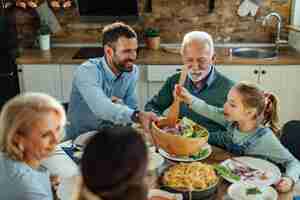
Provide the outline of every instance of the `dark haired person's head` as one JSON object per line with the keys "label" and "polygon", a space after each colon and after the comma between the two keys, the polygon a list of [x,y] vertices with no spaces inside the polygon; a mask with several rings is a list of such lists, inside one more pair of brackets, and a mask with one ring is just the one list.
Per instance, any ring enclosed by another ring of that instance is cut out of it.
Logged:
{"label": "dark haired person's head", "polygon": [[146,174],[148,157],[147,156],[147,151],[145,143],[142,137],[132,127],[115,127],[113,128],[105,128],[99,131],[89,142],[85,149],[81,162],[81,167],[83,183],[88,190],[94,194],[105,200],[130,200],[145,200],[147,195],[147,190],[144,182],[144,178]]}
{"label": "dark haired person's head", "polygon": [[136,60],[138,43],[137,40],[137,35],[133,29],[128,25],[121,22],[115,22],[115,23],[105,26],[102,33],[103,37],[102,42],[104,48],[105,56],[107,62],[112,69],[115,74],[118,74],[124,72],[131,72],[133,68],[134,61]]}

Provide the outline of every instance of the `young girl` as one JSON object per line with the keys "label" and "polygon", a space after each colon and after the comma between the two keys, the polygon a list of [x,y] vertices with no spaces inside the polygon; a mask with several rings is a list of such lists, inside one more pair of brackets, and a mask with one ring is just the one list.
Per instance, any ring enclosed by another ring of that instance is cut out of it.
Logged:
{"label": "young girl", "polygon": [[226,128],[227,131],[211,132],[209,142],[211,144],[219,146],[237,155],[249,155],[261,157],[269,160],[285,168],[285,176],[276,185],[276,189],[282,192],[290,190],[295,182],[298,180],[300,173],[300,163],[280,142],[275,134],[279,133],[277,107],[277,98],[272,94],[266,94],[255,85],[250,83],[242,82],[233,87],[229,92],[223,108],[218,108],[207,104],[202,100],[193,96],[184,88],[178,85],[175,88],[175,96],[187,104],[194,111],[213,120],[222,125]]}

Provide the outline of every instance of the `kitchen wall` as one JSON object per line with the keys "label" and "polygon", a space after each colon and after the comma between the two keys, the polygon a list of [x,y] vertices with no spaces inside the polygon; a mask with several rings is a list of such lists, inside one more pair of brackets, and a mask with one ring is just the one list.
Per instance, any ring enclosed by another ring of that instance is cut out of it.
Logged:
{"label": "kitchen wall", "polygon": [[[273,41],[275,26],[275,20],[268,26],[264,28],[261,24],[261,17],[272,11],[279,12],[283,19],[285,24],[289,23],[290,10],[291,0],[253,0],[260,3],[258,11],[254,17],[250,16],[242,17],[238,16],[237,12],[242,0],[215,0],[215,8],[210,14],[208,11],[208,4],[209,0],[152,0],[152,11],[146,10],[145,5],[147,0],[140,0],[140,10],[142,21],[131,24],[141,37],[145,27],[151,26],[160,28],[161,32],[161,41],[164,43],[179,43],[185,33],[194,30],[203,30],[212,34],[217,42],[269,42]],[[53,11],[62,26],[63,30],[53,35],[52,40],[59,43],[91,43],[100,41],[101,33],[104,24],[85,24],[80,22],[76,7],[68,10]],[[19,38],[25,41],[31,38],[32,42],[35,34],[36,14],[33,12],[29,14],[17,9],[17,24],[19,32]],[[282,38],[287,38],[287,31],[283,30]]]}
{"label": "kitchen wall", "polygon": [[[297,27],[300,27],[300,1],[298,0],[296,0],[292,2],[291,17],[291,24]],[[289,45],[290,45],[299,51],[300,51],[300,32],[298,31],[290,31],[289,36]]]}
{"label": "kitchen wall", "polygon": [[[241,17],[236,14],[241,2],[240,0],[215,0],[215,8],[211,14],[208,13],[208,0],[188,0],[184,1],[180,0],[173,0],[172,6],[168,6],[170,1],[166,0],[154,0],[154,2],[160,2],[153,6],[153,15],[154,17],[147,20],[146,24],[158,25],[166,35],[165,37],[167,41],[180,41],[185,32],[192,30],[205,30],[212,34],[216,40],[222,41],[231,38],[232,41],[239,42],[251,42],[271,41],[273,29],[262,27],[260,17],[265,15],[271,11],[275,11],[279,12],[286,23],[289,19],[289,14],[290,0],[283,1],[275,0],[260,0],[260,7],[255,17]],[[176,27],[176,31],[169,31],[174,29]]]}

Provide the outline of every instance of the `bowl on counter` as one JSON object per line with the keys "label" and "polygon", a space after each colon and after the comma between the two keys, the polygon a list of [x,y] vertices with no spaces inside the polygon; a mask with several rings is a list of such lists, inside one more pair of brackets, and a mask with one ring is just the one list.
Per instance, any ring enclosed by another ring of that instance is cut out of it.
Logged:
{"label": "bowl on counter", "polygon": [[158,123],[153,122],[151,130],[154,142],[161,148],[168,153],[172,155],[179,156],[189,156],[198,152],[201,148],[203,146],[207,143],[209,135],[208,130],[203,127],[197,124],[197,128],[201,129],[206,133],[204,137],[200,137],[196,138],[185,137],[181,135],[173,134],[169,132],[164,131],[162,128],[163,128],[168,124],[166,118],[162,118]]}

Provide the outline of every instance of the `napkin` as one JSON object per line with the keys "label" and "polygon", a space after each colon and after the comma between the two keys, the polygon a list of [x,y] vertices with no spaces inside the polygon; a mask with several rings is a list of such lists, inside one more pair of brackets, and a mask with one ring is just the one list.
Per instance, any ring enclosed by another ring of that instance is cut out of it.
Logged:
{"label": "napkin", "polygon": [[255,2],[257,1],[245,0],[240,4],[238,11],[238,15],[242,17],[247,16],[250,14],[251,16],[255,16],[259,7],[258,5],[259,4]]}

